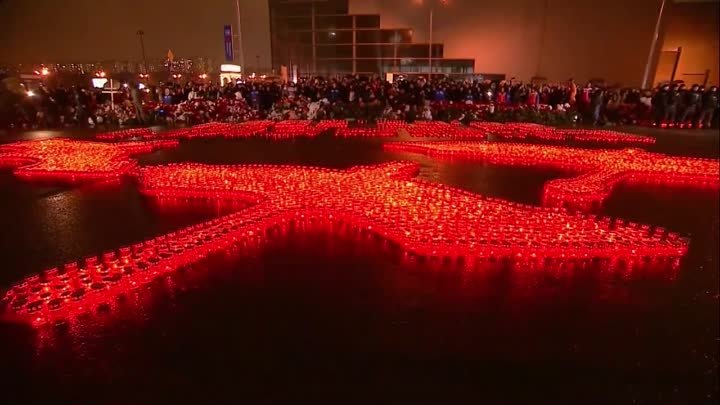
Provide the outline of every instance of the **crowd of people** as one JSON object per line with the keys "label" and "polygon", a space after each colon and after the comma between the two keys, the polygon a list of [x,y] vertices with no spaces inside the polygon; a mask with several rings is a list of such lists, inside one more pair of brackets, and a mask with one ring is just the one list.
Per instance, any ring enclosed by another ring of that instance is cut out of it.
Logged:
{"label": "crowd of people", "polygon": [[580,85],[571,79],[564,83],[538,84],[514,80],[496,82],[492,81],[413,78],[390,82],[376,78],[349,76],[341,78],[327,78],[317,77],[286,83],[274,81],[248,81],[221,85],[217,83],[170,82],[148,87],[136,82],[124,84],[111,103],[109,94],[91,88],[58,86],[52,89],[42,86],[26,95],[0,95],[0,127],[13,128],[61,127],[77,125],[168,123],[196,124],[211,121],[237,122],[253,119],[283,120],[288,119],[360,119],[371,122],[376,119],[470,121],[482,119],[494,121],[527,121],[544,123],[553,117],[561,122],[599,125],[614,124],[644,124],[710,127],[718,114],[718,90],[715,85],[707,89],[699,85],[667,84],[652,90],[629,88],[613,88],[591,83]]}

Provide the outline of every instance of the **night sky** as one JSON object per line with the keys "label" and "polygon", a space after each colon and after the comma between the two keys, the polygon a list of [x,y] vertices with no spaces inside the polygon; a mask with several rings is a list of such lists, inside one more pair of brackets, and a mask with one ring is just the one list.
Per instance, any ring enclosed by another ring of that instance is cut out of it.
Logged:
{"label": "night sky", "polygon": [[[0,0],[0,62],[88,62],[117,59],[140,59],[141,51],[136,31],[142,28],[145,32],[145,42],[147,58],[163,58],[171,48],[177,58],[197,56],[211,57],[218,61],[224,60],[223,29],[224,24],[236,24],[235,0]],[[247,67],[256,66],[256,55],[260,55],[260,67],[267,67],[270,63],[267,0],[241,0],[245,58]]]}

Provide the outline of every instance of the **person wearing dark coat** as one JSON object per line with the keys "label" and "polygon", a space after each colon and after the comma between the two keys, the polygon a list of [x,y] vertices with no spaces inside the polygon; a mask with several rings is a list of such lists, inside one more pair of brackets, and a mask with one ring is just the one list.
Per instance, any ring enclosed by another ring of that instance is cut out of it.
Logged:
{"label": "person wearing dark coat", "polygon": [[718,90],[717,86],[713,86],[708,90],[707,90],[703,96],[702,103],[702,108],[699,119],[699,124],[706,128],[711,127],[713,116],[715,111],[718,107]]}
{"label": "person wearing dark coat", "polygon": [[655,94],[652,99],[652,106],[655,119],[655,124],[660,125],[665,118],[670,96],[669,85],[664,85]]}
{"label": "person wearing dark coat", "polygon": [[685,93],[683,102],[684,108],[680,121],[681,122],[694,121],[698,111],[702,97],[702,95],[699,91],[699,85],[693,85],[690,90]]}

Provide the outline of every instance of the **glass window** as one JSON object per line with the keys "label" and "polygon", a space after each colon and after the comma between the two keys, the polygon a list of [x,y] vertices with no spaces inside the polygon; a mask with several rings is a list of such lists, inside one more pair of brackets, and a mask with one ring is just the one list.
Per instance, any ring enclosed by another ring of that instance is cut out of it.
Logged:
{"label": "glass window", "polygon": [[296,61],[299,60],[312,60],[312,47],[308,46],[286,46],[278,49],[278,55],[284,59],[288,59]]}
{"label": "glass window", "polygon": [[362,73],[369,73],[380,72],[382,64],[380,60],[357,60],[356,65],[356,71]]}
{"label": "glass window", "polygon": [[[315,15],[329,15],[344,14],[348,14],[348,0],[328,0],[324,1],[315,3]],[[310,7],[309,2],[308,3],[308,7]]]}
{"label": "glass window", "polygon": [[312,27],[312,19],[308,17],[303,17],[301,18],[280,18],[276,20],[276,26],[278,30],[310,30]]}
{"label": "glass window", "polygon": [[351,73],[352,71],[353,64],[351,60],[318,60],[316,64],[318,73],[323,74],[329,74],[341,72],[344,73]]}
{"label": "glass window", "polygon": [[316,37],[317,44],[352,44],[352,31],[319,31],[315,33]]}
{"label": "glass window", "polygon": [[359,58],[376,58],[380,57],[380,50],[378,46],[374,45],[356,45],[356,56]]}
{"label": "glass window", "polygon": [[311,15],[311,4],[309,3],[300,4],[298,3],[294,4],[290,3],[285,3],[281,4],[277,4],[273,6],[273,11],[275,15],[282,16],[298,16]]}
{"label": "glass window", "polygon": [[278,42],[284,43],[297,44],[312,44],[312,32],[308,31],[304,32],[299,32],[279,31],[277,34],[277,38]]}
{"label": "glass window", "polygon": [[352,45],[321,45],[317,47],[316,53],[318,58],[352,58]]}
{"label": "glass window", "polygon": [[356,28],[380,28],[380,15],[356,15],[355,20]]}
{"label": "glass window", "polygon": [[393,58],[395,55],[395,45],[358,45],[356,51],[356,56],[359,58]]}
{"label": "glass window", "polygon": [[352,28],[352,16],[330,16],[326,17],[316,17],[316,29],[339,29],[343,28],[350,29]]}
{"label": "glass window", "polygon": [[397,55],[401,58],[428,58],[429,50],[429,46],[426,44],[402,44],[398,46],[398,51]]}
{"label": "glass window", "polygon": [[383,43],[410,43],[412,40],[411,30],[407,29],[403,29],[399,30],[381,30],[381,38]]}
{"label": "glass window", "polygon": [[381,43],[382,41],[381,30],[357,30],[356,33],[356,39],[357,43]]}

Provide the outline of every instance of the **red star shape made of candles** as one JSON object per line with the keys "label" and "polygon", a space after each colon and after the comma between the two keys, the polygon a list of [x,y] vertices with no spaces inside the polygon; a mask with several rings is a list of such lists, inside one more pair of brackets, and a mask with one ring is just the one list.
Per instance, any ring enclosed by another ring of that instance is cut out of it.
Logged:
{"label": "red star shape made of candles", "polygon": [[640,264],[650,262],[677,265],[677,261],[687,250],[688,241],[662,229],[580,214],[572,214],[562,209],[534,207],[486,197],[443,185],[413,179],[420,167],[412,163],[388,163],[374,166],[360,166],[345,170],[290,166],[260,165],[241,166],[231,165],[177,164],[139,168],[136,173],[141,193],[160,199],[234,200],[252,204],[249,208],[140,243],[28,277],[11,287],[3,298],[11,312],[28,321],[37,324],[82,313],[178,269],[197,263],[208,256],[262,240],[270,229],[292,223],[313,220],[346,223],[380,235],[408,252],[431,257],[462,259],[467,263],[486,260],[509,260],[514,262],[600,259],[619,260]]}

